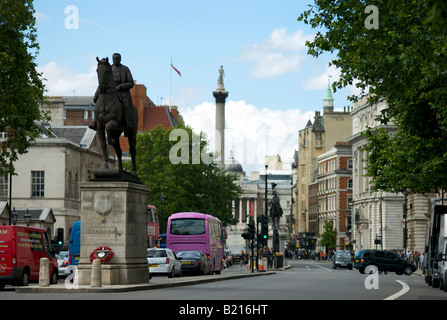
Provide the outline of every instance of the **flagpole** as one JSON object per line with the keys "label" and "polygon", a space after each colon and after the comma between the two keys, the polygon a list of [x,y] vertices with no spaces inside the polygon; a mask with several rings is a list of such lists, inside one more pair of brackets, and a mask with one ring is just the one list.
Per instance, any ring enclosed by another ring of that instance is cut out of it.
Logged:
{"label": "flagpole", "polygon": [[170,73],[170,96],[169,105],[171,108],[171,101],[172,85],[172,56],[171,58]]}

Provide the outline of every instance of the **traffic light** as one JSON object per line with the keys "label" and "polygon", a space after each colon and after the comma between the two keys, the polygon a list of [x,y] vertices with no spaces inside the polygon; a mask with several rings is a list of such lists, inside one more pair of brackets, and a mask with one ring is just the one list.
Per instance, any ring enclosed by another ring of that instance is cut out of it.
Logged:
{"label": "traffic light", "polygon": [[262,215],[259,220],[260,224],[261,224],[259,232],[259,241],[262,246],[266,246],[267,245],[268,235],[268,223],[269,219],[267,215]]}
{"label": "traffic light", "polygon": [[253,219],[250,219],[250,221],[248,225],[248,232],[250,233],[251,237],[251,239],[254,239],[255,233],[255,227]]}
{"label": "traffic light", "polygon": [[250,240],[251,238],[251,236],[248,230],[248,227],[246,227],[241,235],[245,240]]}
{"label": "traffic light", "polygon": [[268,238],[268,221],[269,219],[267,215],[262,215],[261,218],[261,238],[265,245],[266,245]]}
{"label": "traffic light", "polygon": [[250,221],[246,228],[245,227],[244,231],[241,236],[245,239],[247,240],[251,240],[254,239],[255,232],[255,228],[254,223],[252,219],[250,219]]}
{"label": "traffic light", "polygon": [[62,228],[58,228],[57,231],[57,240],[59,245],[62,245],[64,240],[64,229]]}

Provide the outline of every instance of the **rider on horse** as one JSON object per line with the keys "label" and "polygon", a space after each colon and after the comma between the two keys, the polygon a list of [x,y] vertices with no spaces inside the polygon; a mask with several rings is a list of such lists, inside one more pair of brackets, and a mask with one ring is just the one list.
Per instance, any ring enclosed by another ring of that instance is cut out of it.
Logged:
{"label": "rider on horse", "polygon": [[[125,133],[126,138],[132,129],[131,120],[132,115],[131,114],[132,100],[130,90],[134,85],[134,81],[131,73],[128,67],[121,64],[121,55],[118,53],[114,53],[112,57],[113,61],[112,69],[114,82],[118,97],[123,105],[123,112],[125,124],[124,135]],[[96,120],[91,124],[89,126],[90,129],[97,130],[97,124]],[[93,100],[96,103],[99,95],[100,89],[98,87]]]}

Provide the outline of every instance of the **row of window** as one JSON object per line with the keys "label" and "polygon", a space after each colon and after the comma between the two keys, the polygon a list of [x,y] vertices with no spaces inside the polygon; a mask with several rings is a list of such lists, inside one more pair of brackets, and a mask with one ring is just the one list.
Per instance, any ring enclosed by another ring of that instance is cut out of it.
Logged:
{"label": "row of window", "polygon": [[351,210],[352,208],[352,196],[350,195],[347,196],[347,207],[345,208],[341,208],[340,205],[341,204],[337,205],[337,200],[335,195],[332,195],[325,198],[321,198],[318,200],[318,204],[316,204],[312,206],[310,206],[311,210],[309,213],[320,213],[328,211],[335,211],[338,209],[344,209]]}
{"label": "row of window", "polygon": [[[31,171],[31,196],[34,197],[44,197],[45,195],[45,172],[43,171]],[[8,175],[4,176],[0,176],[0,198],[7,198],[9,195],[9,190]]]}
{"label": "row of window", "polygon": [[[334,159],[329,160],[318,164],[318,174],[321,174],[334,171],[337,169],[336,165],[337,159],[334,158]],[[349,159],[347,163],[347,168],[348,170],[352,170],[353,168],[353,163],[352,159]]]}
{"label": "row of window", "polygon": [[[322,181],[319,181],[318,186],[318,191],[320,194],[329,190],[335,190],[338,188],[337,183],[337,179],[335,176],[334,178],[326,179]],[[352,189],[353,187],[353,180],[351,179],[348,180],[348,186],[347,184],[348,189]]]}
{"label": "row of window", "polygon": [[[94,120],[95,118],[94,111],[92,111],[84,110],[83,112],[83,116],[84,120],[89,120],[89,113],[91,117],[90,120]],[[67,118],[66,114],[66,110],[64,110],[63,113],[63,119],[66,120]]]}

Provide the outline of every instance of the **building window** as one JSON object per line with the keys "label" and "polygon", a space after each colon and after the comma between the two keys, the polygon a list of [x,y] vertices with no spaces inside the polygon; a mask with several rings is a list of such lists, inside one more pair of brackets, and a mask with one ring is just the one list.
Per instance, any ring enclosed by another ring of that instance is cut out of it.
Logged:
{"label": "building window", "polygon": [[353,187],[353,183],[352,179],[349,179],[348,182],[348,189],[352,189]]}
{"label": "building window", "polygon": [[89,112],[86,110],[85,109],[83,113],[84,115],[84,120],[88,120],[88,118]]}
{"label": "building window", "polygon": [[4,176],[0,176],[0,198],[7,198],[8,196],[8,176],[6,175]]}
{"label": "building window", "polygon": [[43,171],[32,171],[31,193],[32,198],[33,197],[44,197],[44,192],[45,172]]}
{"label": "building window", "polygon": [[348,159],[348,170],[352,170],[353,168],[353,162],[351,158],[349,161]]}

